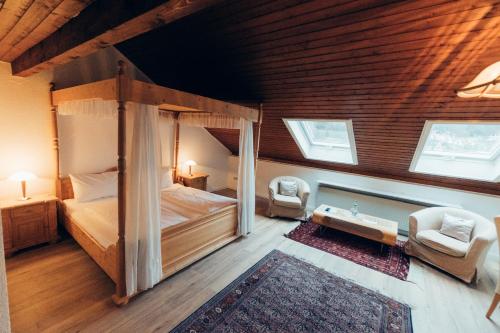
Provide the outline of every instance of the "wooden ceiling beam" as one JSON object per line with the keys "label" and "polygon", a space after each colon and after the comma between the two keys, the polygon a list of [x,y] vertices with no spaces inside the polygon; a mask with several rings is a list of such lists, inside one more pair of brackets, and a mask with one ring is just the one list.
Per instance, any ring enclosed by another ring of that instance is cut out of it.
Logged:
{"label": "wooden ceiling beam", "polygon": [[222,0],[193,0],[189,1],[181,0],[153,0],[132,2],[125,0],[108,1],[104,0],[97,0],[83,10],[80,14],[42,41],[23,53],[12,62],[12,71],[14,75],[27,76],[54,66],[68,62],[76,58],[87,55],[97,50],[123,41],[194,13],[220,2]]}

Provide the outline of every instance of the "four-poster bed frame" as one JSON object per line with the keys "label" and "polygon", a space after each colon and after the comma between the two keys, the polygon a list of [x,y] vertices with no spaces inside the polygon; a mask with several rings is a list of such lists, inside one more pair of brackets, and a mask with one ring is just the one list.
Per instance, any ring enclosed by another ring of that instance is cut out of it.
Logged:
{"label": "four-poster bed frame", "polygon": [[[118,158],[117,162],[118,180],[118,240],[116,244],[105,248],[98,243],[95,238],[76,224],[63,206],[62,212],[66,229],[116,284],[116,291],[112,298],[117,305],[127,304],[130,297],[126,293],[125,240],[126,183],[125,181],[126,163],[125,157],[126,127],[126,102],[132,102],[159,106],[159,110],[176,111],[174,118],[175,139],[173,172],[175,177],[177,172],[179,131],[178,120],[180,112],[200,112],[219,113],[234,117],[243,118],[258,123],[258,133],[262,119],[262,104],[259,110],[192,94],[128,78],[124,72],[124,64],[121,60],[118,65],[118,73],[115,79],[109,79],[58,90],[51,84],[50,95],[53,126],[55,158],[57,165],[57,176],[56,192],[60,201],[73,198],[73,190],[70,178],[61,176],[59,164],[59,141],[57,127],[57,105],[67,101],[91,99],[114,100],[118,101]],[[239,237],[237,233],[238,223],[238,210],[236,205],[232,205],[203,216],[196,220],[168,227],[162,230],[161,243],[162,253],[163,279],[205,256]],[[258,152],[258,136],[257,136],[255,158]]]}

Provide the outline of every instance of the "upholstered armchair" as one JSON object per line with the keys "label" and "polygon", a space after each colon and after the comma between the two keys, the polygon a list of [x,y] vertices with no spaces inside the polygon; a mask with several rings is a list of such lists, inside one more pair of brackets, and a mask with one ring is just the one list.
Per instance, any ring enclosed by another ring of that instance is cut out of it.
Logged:
{"label": "upholstered armchair", "polygon": [[[310,192],[310,187],[305,181],[299,178],[290,176],[282,176],[273,179],[269,185],[269,202],[268,215],[271,217],[278,216],[296,219],[304,219],[306,216],[306,210],[307,202]],[[280,182],[283,181],[294,181],[297,185],[297,196],[289,196],[281,195],[279,190]]]}
{"label": "upholstered armchair", "polygon": [[[470,283],[477,275],[478,270],[482,268],[487,253],[495,238],[495,228],[492,222],[481,216],[472,212],[461,209],[448,207],[434,207],[421,210],[410,215],[409,220],[409,239],[405,247],[405,252],[441,269],[451,274],[468,283]],[[470,242],[463,242],[451,237],[444,235],[439,232],[442,222],[445,213],[462,218],[476,221],[472,232]]]}
{"label": "upholstered armchair", "polygon": [[[500,271],[499,269],[499,274],[495,291],[495,295],[494,296],[491,304],[486,316],[487,318],[491,318],[490,317],[498,305],[500,301]],[[495,217],[495,222],[497,234],[497,238],[500,242],[500,216]],[[500,251],[500,244],[499,245],[499,253]]]}

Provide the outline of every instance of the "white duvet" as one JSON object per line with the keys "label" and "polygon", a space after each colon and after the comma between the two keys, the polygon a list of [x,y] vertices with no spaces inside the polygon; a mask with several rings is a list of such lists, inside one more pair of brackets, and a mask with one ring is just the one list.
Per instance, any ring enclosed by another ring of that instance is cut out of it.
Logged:
{"label": "white duvet", "polygon": [[208,192],[188,187],[179,184],[175,184],[162,190],[161,196],[162,202],[162,207],[164,206],[164,202],[170,203],[169,208],[171,206],[181,210],[182,212],[189,211],[195,212],[202,215],[215,211],[229,205],[238,202],[234,199]]}
{"label": "white duvet", "polygon": [[[179,184],[175,184],[162,191],[161,198],[161,229],[197,218],[222,208],[236,203],[235,199],[230,198],[199,190],[183,186]],[[76,224],[77,224],[88,233],[101,245],[106,248],[111,245],[115,244],[118,238],[118,206],[116,197],[110,197],[87,202],[79,202],[75,199],[63,200],[68,213]]]}

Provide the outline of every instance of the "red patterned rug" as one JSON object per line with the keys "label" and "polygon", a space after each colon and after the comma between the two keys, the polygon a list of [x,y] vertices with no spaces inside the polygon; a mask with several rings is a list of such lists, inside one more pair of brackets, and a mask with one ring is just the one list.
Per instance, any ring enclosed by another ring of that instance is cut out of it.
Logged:
{"label": "red patterned rug", "polygon": [[354,235],[328,228],[324,228],[324,231],[320,233],[319,226],[310,222],[300,224],[286,236],[293,240],[335,255],[402,280],[406,280],[409,270],[410,263],[409,256],[405,254],[403,249],[405,242],[398,241],[395,247],[385,246],[382,252],[380,243],[376,242]]}
{"label": "red patterned rug", "polygon": [[409,306],[329,273],[303,261],[274,250],[255,265],[240,276],[171,331],[173,333],[242,333],[257,332],[264,333],[285,332],[294,333],[331,332],[354,333],[412,333],[411,310]]}

